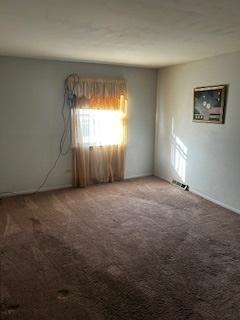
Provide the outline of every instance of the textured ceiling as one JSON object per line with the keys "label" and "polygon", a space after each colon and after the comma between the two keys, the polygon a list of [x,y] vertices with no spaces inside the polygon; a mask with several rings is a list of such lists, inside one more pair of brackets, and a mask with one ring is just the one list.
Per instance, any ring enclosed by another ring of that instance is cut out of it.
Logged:
{"label": "textured ceiling", "polygon": [[195,60],[214,55],[240,50],[240,0],[234,0],[138,0],[48,0],[0,0],[0,55],[7,55],[55,59],[62,60],[85,61],[137,65],[142,66],[157,67]]}

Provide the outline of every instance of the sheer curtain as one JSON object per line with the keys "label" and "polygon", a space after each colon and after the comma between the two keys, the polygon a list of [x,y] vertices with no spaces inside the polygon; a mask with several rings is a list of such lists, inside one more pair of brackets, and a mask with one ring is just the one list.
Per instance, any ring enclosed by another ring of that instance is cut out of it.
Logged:
{"label": "sheer curtain", "polygon": [[83,187],[94,183],[105,182],[111,182],[117,180],[122,180],[124,177],[124,165],[126,146],[127,108],[127,92],[125,80],[106,80],[82,79],[77,75],[72,75],[67,78],[66,83],[68,96],[71,106],[72,149],[73,157],[73,182],[74,186]]}

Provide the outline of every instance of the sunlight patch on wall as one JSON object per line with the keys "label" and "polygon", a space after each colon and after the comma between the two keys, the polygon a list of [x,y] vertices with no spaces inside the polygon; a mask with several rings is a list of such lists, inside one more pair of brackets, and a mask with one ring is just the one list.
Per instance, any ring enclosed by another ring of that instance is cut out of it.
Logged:
{"label": "sunlight patch on wall", "polygon": [[185,182],[186,178],[186,174],[187,156],[187,148],[183,142],[181,140],[175,133],[174,124],[174,120],[172,117],[172,122],[171,143],[171,164],[177,176],[181,181],[181,182]]}

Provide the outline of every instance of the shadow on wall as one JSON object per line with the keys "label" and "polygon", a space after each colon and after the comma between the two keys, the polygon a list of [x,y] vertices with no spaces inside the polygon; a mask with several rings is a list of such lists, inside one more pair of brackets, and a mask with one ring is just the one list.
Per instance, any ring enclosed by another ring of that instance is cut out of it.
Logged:
{"label": "shadow on wall", "polygon": [[174,118],[172,118],[171,139],[171,166],[173,170],[173,177],[179,181],[183,183],[185,183],[186,176],[187,158],[187,148],[183,142],[181,140],[175,133],[174,124]]}

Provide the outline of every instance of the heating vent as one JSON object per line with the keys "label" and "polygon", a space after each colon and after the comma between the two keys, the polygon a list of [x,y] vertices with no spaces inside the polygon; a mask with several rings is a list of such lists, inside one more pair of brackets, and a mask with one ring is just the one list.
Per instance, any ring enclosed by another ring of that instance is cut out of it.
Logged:
{"label": "heating vent", "polygon": [[189,186],[180,182],[176,180],[172,180],[172,184],[177,186],[181,188],[186,191],[190,190],[189,189]]}

